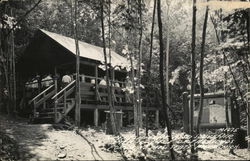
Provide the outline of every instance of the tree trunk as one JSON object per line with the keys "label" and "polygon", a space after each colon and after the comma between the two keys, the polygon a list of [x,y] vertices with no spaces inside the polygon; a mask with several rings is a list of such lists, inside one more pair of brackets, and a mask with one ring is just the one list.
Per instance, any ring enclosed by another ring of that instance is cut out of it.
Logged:
{"label": "tree trunk", "polygon": [[105,36],[104,23],[104,0],[101,0],[101,23],[102,33],[103,47],[104,59],[106,75],[106,79],[108,92],[108,100],[110,112],[110,116],[111,122],[112,130],[115,136],[116,135],[118,134],[117,128],[116,130],[115,117],[115,111],[114,107],[112,103],[112,97],[111,99],[112,92],[110,86],[111,86],[109,78],[109,72],[107,59],[106,46]]}
{"label": "tree trunk", "polygon": [[172,161],[173,160],[175,160],[174,152],[173,148],[172,137],[171,127],[168,115],[168,111],[166,101],[166,95],[164,79],[164,54],[163,37],[162,28],[161,11],[161,2],[162,1],[158,0],[157,6],[158,20],[159,33],[160,57],[160,68],[159,66],[160,76],[161,89],[162,95],[162,103],[165,119],[165,120],[167,127],[168,134],[169,148]]}
{"label": "tree trunk", "polygon": [[[247,28],[248,42],[248,51],[246,55],[248,56],[245,58],[249,59],[250,51],[250,8],[248,8]],[[247,112],[248,116],[247,121],[247,134],[249,138],[250,135],[250,119],[249,115],[250,109],[250,96],[248,96],[247,99]],[[249,68],[247,75],[248,73],[248,78],[250,78],[250,67],[248,63],[248,70]],[[248,81],[248,94],[250,94],[250,84]],[[248,140],[248,150],[250,150],[250,140]]]}
{"label": "tree trunk", "polygon": [[[229,125],[229,121],[228,106],[227,91],[227,72],[225,72],[224,75],[224,98],[225,110],[226,122],[226,126],[228,129]],[[226,64],[226,59],[225,55],[223,55],[223,59],[224,67]]]}
{"label": "tree trunk", "polygon": [[[149,58],[148,69],[147,67],[148,73],[148,86],[150,85],[151,79],[151,70],[152,54],[153,44],[154,28],[155,19],[156,3],[157,5],[156,0],[154,0],[153,15],[152,20],[152,24],[150,38],[150,49]],[[148,106],[146,106],[147,110],[146,108],[146,136],[148,136]],[[149,97],[147,92],[147,100],[149,100]]]}
{"label": "tree trunk", "polygon": [[198,116],[197,125],[196,129],[197,127],[197,134],[199,134],[200,127],[201,121],[202,116],[203,112],[204,91],[203,76],[204,57],[205,48],[206,32],[207,27],[208,13],[208,5],[206,8],[205,18],[204,21],[202,37],[201,49],[200,62],[200,106]]}
{"label": "tree trunk", "polygon": [[192,48],[191,63],[192,67],[191,74],[191,83],[190,100],[190,126],[191,144],[191,153],[194,155],[191,157],[194,157],[195,152],[194,135],[194,124],[193,119],[194,107],[194,103],[195,85],[195,67],[196,69],[195,60],[195,49],[196,43],[195,45],[196,35],[196,4],[196,0],[193,0],[193,10],[192,27]]}
{"label": "tree trunk", "polygon": [[77,10],[78,0],[75,0],[75,4],[74,9],[75,7],[74,20],[74,24],[75,38],[76,54],[76,91],[75,95],[76,101],[75,118],[76,124],[78,126],[80,126],[80,106],[81,102],[80,91],[80,81],[79,76],[80,60],[80,54],[78,40],[77,34],[78,36],[77,30],[78,32],[77,27]]}
{"label": "tree trunk", "polygon": [[17,113],[15,112],[17,112],[16,109],[16,77],[15,62],[15,54],[14,45],[15,47],[14,42],[14,34],[12,30],[11,37],[11,46],[12,62],[11,60],[12,64],[11,63],[12,67],[12,89],[13,87],[12,94],[13,99],[12,97],[13,113],[15,117]]}
{"label": "tree trunk", "polygon": [[250,73],[249,70],[250,72],[250,61],[249,57],[250,53],[250,8],[248,8],[247,11],[248,12],[247,17],[247,45],[248,51],[246,55],[246,60],[248,69],[248,73],[247,73],[249,77]]}
{"label": "tree trunk", "polygon": [[169,38],[170,33],[168,32],[170,32],[169,21],[169,5],[168,3],[167,16],[167,37],[166,52],[166,93],[167,107],[171,108],[170,107],[170,97],[169,82],[169,46],[170,36]]}
{"label": "tree trunk", "polygon": [[138,123],[140,128],[142,128],[143,124],[142,126],[142,115],[141,98],[141,93],[140,89],[141,79],[141,70],[142,48],[142,33],[143,29],[142,20],[142,13],[141,4],[141,0],[139,0],[139,15],[140,27],[139,44],[139,48],[138,65],[138,72],[137,77],[138,75],[137,88],[137,99],[138,115]]}
{"label": "tree trunk", "polygon": [[[137,119],[138,114],[138,110],[136,105],[135,86],[135,75],[133,58],[134,56],[133,57],[133,52],[129,52],[128,50],[129,62],[130,60],[131,74],[130,79],[132,83],[132,91],[133,89],[132,97],[132,101],[134,112],[134,123],[135,133],[136,137],[139,137],[139,132],[138,117]],[[127,29],[126,27],[127,33],[127,43],[128,49],[129,51],[129,46],[130,46],[129,42],[130,38],[130,35],[134,34],[132,32],[131,34],[131,29],[129,26]],[[128,0],[127,3],[128,10],[131,10],[130,0]],[[128,21],[127,23],[129,23]],[[130,15],[130,12],[129,13]]]}
{"label": "tree trunk", "polygon": [[[15,50],[14,35],[14,31],[11,31],[11,36],[10,34],[11,39],[9,40],[11,40],[10,47],[11,61],[10,65],[12,70],[11,71],[11,83],[10,81],[12,88],[12,92],[11,90],[12,95],[11,100],[12,110],[13,116],[16,116],[16,85],[15,68]],[[11,14],[10,14],[13,18],[12,8],[10,10]]]}

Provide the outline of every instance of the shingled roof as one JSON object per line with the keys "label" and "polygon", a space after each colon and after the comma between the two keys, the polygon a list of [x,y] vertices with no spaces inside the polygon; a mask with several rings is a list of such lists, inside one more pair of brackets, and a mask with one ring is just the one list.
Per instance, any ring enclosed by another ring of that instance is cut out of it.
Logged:
{"label": "shingled roof", "polygon": [[[103,48],[96,46],[80,41],[79,40],[79,45],[80,55],[81,57],[99,61],[102,63],[104,63],[104,59]],[[44,33],[51,38],[64,47],[71,52],[71,53],[76,54],[75,40],[69,37],[64,36],[59,34],[54,33],[41,29],[39,29],[40,31]],[[129,65],[129,64],[128,60],[124,57],[111,50],[111,65],[114,66],[128,67]],[[109,53],[109,49],[106,49],[107,53]]]}
{"label": "shingled roof", "polygon": [[[38,29],[33,38],[30,42],[26,49],[18,61],[17,67],[20,72],[24,74],[29,73],[34,75],[36,73],[45,73],[52,72],[55,68],[63,65],[70,64],[69,68],[73,68],[76,61],[75,56],[76,55],[75,40],[69,37],[47,31],[42,29]],[[82,63],[90,63],[95,64],[100,66],[98,67],[103,69],[104,59],[103,48],[80,41],[79,40],[80,59]],[[130,62],[124,57],[111,50],[111,66],[116,67],[120,67],[118,68],[123,69],[130,70]],[[106,49],[107,53],[109,53],[109,49]]]}

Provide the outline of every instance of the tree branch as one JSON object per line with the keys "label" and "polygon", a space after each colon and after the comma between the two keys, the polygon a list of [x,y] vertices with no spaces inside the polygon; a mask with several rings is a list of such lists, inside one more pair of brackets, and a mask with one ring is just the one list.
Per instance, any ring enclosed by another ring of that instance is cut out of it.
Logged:
{"label": "tree branch", "polygon": [[31,12],[40,4],[42,0],[40,0],[29,10],[18,20],[16,24],[13,25],[13,26],[9,31],[6,36],[7,38],[11,32],[18,26],[16,25],[19,25],[26,16]]}

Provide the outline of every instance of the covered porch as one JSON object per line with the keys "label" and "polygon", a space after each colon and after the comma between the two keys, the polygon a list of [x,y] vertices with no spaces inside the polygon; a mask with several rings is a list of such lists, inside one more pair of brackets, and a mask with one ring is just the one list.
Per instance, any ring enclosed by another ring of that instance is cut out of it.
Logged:
{"label": "covered porch", "polygon": [[[74,39],[39,29],[33,39],[18,63],[19,69],[23,84],[28,81],[34,79],[36,80],[37,86],[35,94],[29,101],[29,103],[32,107],[32,113],[34,120],[45,119],[55,122],[59,122],[69,116],[74,117],[75,97],[75,62],[76,58],[75,53],[75,44]],[[92,123],[96,126],[100,125],[103,119],[103,112],[109,110],[107,86],[99,83],[104,79],[105,73],[103,69],[103,48],[88,44],[80,41],[79,43],[80,53],[80,86],[81,102],[80,111],[83,118],[80,120],[84,123],[84,119],[91,116]],[[111,50],[111,61],[109,70],[110,76],[110,83],[112,86],[112,99],[116,110],[124,113],[133,113],[133,102],[130,94],[126,90],[126,77],[130,75],[127,70],[130,65],[128,60],[124,57]],[[144,112],[146,110],[155,112],[155,120],[157,127],[159,123],[159,103],[157,99],[157,95],[151,94],[155,96],[149,99],[143,98],[143,106],[148,108],[143,108]],[[43,78],[49,74],[52,76],[53,83],[48,87],[42,89]],[[64,88],[61,83],[62,77],[68,72],[73,81]],[[142,97],[146,96],[144,91]],[[130,122],[134,118],[129,118]],[[84,116],[86,113],[88,117]]]}

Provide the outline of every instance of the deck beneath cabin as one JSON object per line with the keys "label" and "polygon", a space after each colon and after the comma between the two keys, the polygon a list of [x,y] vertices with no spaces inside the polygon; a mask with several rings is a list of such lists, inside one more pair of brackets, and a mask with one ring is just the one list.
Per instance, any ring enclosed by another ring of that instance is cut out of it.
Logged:
{"label": "deck beneath cabin", "polygon": [[[29,102],[33,107],[33,117],[37,119],[41,119],[46,118],[57,123],[61,121],[66,117],[70,116],[74,118],[74,114],[73,110],[75,107],[75,80],[66,86],[62,88],[58,87],[55,79],[53,84],[49,87],[45,89],[37,95]],[[81,77],[80,84],[80,92],[81,100],[80,111],[80,120],[85,120],[81,118],[82,117],[90,117],[95,126],[102,124],[99,120],[103,120],[103,116],[101,116],[104,111],[108,111],[110,108],[108,102],[108,90],[107,85],[102,85],[103,78],[93,77],[85,75]],[[134,106],[133,105],[132,96],[127,89],[127,84],[124,82],[114,80],[109,83],[112,85],[111,91],[111,95],[115,110],[123,113],[127,115],[133,115]],[[156,91],[151,90],[148,94],[146,99],[146,91],[142,90],[141,94],[142,98],[142,111],[150,111],[154,113],[154,117],[156,125],[158,127],[159,113],[159,102]],[[133,118],[130,116],[126,116],[130,123]],[[82,113],[89,113],[87,114],[92,116],[82,116]],[[102,111],[101,114],[99,111]]]}

